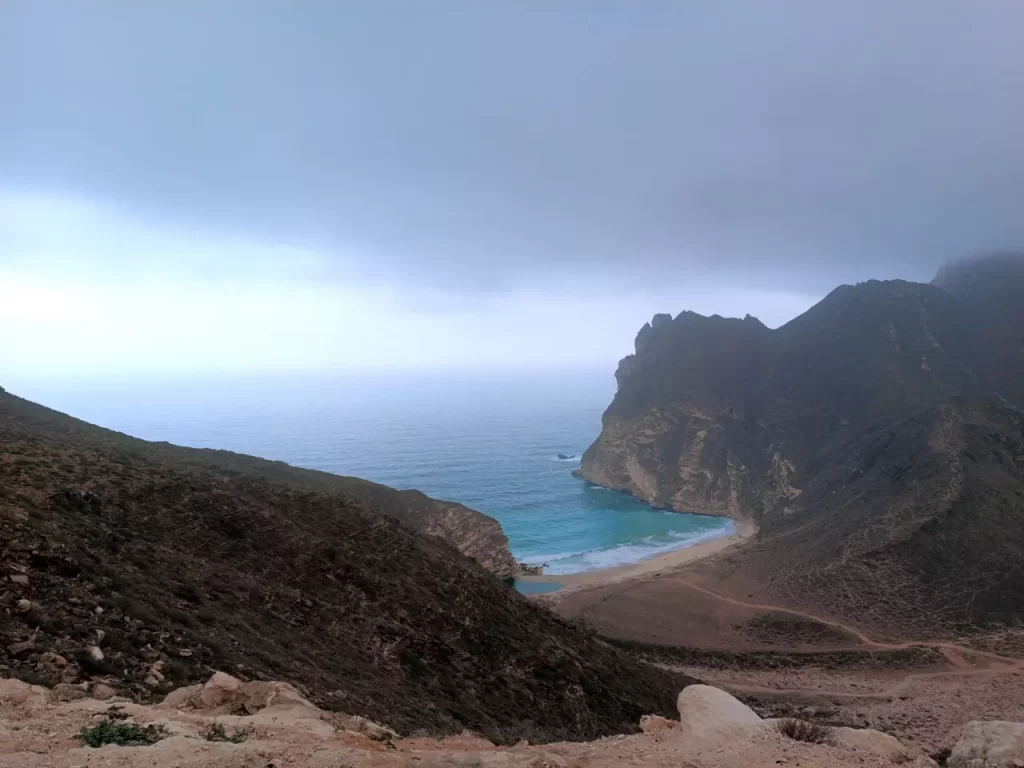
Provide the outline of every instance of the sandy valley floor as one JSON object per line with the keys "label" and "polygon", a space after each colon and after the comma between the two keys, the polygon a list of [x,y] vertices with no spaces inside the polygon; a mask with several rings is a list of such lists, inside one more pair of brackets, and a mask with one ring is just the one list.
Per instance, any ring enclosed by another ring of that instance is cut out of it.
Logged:
{"label": "sandy valley floor", "polygon": [[1006,630],[997,638],[880,638],[854,625],[790,607],[761,603],[754,584],[747,591],[741,579],[716,580],[719,568],[752,533],[745,529],[736,535],[624,568],[582,574],[577,577],[557,577],[564,589],[537,597],[568,618],[580,620],[612,638],[636,642],[636,650],[656,662],[682,671],[734,693],[765,716],[793,715],[828,723],[877,728],[934,753],[951,746],[951,737],[966,721],[992,719],[1024,721],[1024,659],[1007,649],[1020,648],[1024,632]]}

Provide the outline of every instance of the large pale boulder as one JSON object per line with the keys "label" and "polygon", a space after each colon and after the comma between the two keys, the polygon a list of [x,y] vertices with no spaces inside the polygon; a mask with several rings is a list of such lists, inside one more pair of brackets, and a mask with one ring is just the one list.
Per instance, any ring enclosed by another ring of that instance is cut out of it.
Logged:
{"label": "large pale boulder", "polygon": [[697,684],[689,686],[682,691],[676,701],[680,716],[680,732],[685,739],[696,741],[712,735],[716,738],[736,737],[749,734],[752,730],[761,726],[762,720],[755,712],[727,692],[711,686]]}
{"label": "large pale boulder", "polygon": [[857,729],[846,727],[835,727],[833,731],[833,737],[837,746],[859,752],[878,755],[894,762],[907,762],[912,758],[916,756],[913,751],[893,736],[873,729]]}
{"label": "large pale boulder", "polygon": [[948,768],[1009,768],[1024,765],[1024,723],[1001,721],[971,721],[964,726],[961,737],[955,746],[947,762]]}
{"label": "large pale boulder", "polygon": [[7,703],[16,705],[35,706],[45,706],[48,702],[51,691],[41,686],[36,686],[11,678],[0,678],[0,703]]}
{"label": "large pale boulder", "polygon": [[242,686],[241,681],[223,672],[217,672],[205,683],[198,695],[203,709],[213,709],[221,706],[232,700]]}

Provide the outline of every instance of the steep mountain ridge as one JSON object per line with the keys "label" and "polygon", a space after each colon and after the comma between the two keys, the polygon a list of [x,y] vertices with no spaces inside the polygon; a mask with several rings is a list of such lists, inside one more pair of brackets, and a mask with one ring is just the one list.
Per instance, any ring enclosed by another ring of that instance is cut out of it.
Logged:
{"label": "steep mountain ridge", "polygon": [[840,287],[807,312],[775,331],[751,319],[704,318],[687,313],[646,326],[637,337],[636,353],[619,364],[619,391],[604,416],[602,434],[584,455],[579,474],[590,481],[631,493],[657,506],[731,516],[758,524],[758,539],[712,569],[714,579],[735,593],[856,624],[883,636],[922,637],[1019,627],[1024,621],[1024,413],[1024,308],[1024,259],[1003,257],[957,264],[943,271],[934,285],[880,280]]}
{"label": "steep mountain ridge", "polygon": [[619,363],[617,395],[604,415],[601,436],[583,455],[579,476],[598,484],[629,492],[657,506],[759,520],[775,506],[796,497],[801,489],[792,482],[800,469],[832,441],[841,440],[875,421],[962,393],[1008,403],[1021,401],[1014,377],[992,361],[991,336],[972,311],[939,286],[893,281],[873,281],[837,289],[810,310],[781,328],[771,331],[753,318],[738,320],[683,313],[673,320],[666,316],[638,333],[635,353]]}
{"label": "steep mountain ridge", "polygon": [[[633,730],[644,713],[672,714],[677,693],[690,679],[639,662],[521,596],[445,540],[419,534],[381,511],[389,492],[382,485],[334,493],[301,485],[305,477],[329,485],[332,481],[238,455],[143,443],[84,423],[0,393],[0,674],[45,684],[105,681],[120,692],[146,699],[222,670],[245,679],[288,679],[323,706],[382,721],[404,733],[424,728],[434,733],[471,728],[505,741],[532,729],[531,738],[587,738]],[[396,509],[410,508],[409,497],[392,492]]]}

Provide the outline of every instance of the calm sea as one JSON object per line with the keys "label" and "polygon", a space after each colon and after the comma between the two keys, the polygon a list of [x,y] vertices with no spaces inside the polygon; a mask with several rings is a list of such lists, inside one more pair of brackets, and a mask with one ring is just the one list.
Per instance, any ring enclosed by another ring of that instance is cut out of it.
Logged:
{"label": "calm sea", "polygon": [[[262,377],[156,381],[6,383],[10,391],[91,422],[149,440],[163,440],[186,446],[220,448],[284,461],[298,466],[361,477],[399,488],[416,488],[436,497],[460,502],[498,518],[509,538],[513,554],[523,562],[548,565],[547,573],[566,574],[632,562],[732,532],[732,523],[723,519],[657,510],[626,495],[593,486],[570,475],[580,455],[599,433],[601,414],[614,395],[615,381],[607,371],[545,371],[532,374],[379,374],[288,378]],[[559,453],[578,457],[560,460]]]}

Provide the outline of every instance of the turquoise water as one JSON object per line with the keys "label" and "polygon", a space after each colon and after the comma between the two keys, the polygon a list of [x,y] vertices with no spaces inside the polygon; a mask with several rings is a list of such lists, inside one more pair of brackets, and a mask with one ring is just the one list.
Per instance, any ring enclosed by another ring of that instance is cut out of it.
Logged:
{"label": "turquoise water", "polygon": [[528,375],[324,376],[300,379],[262,378],[203,380],[40,383],[4,381],[9,391],[98,424],[143,438],[199,447],[222,448],[340,474],[358,476],[401,488],[416,488],[436,497],[457,501],[498,518],[508,536],[513,554],[522,562],[547,565],[546,574],[567,574],[628,563],[729,533],[732,523],[723,519],[657,510],[624,494],[593,486],[570,475],[580,460],[559,460],[558,453],[579,456],[600,432],[600,416],[614,394],[614,378],[606,371],[545,371]]}
{"label": "turquoise water", "polygon": [[516,580],[514,586],[519,592],[525,595],[542,594],[552,592],[561,588],[560,583],[550,582],[532,582]]}

